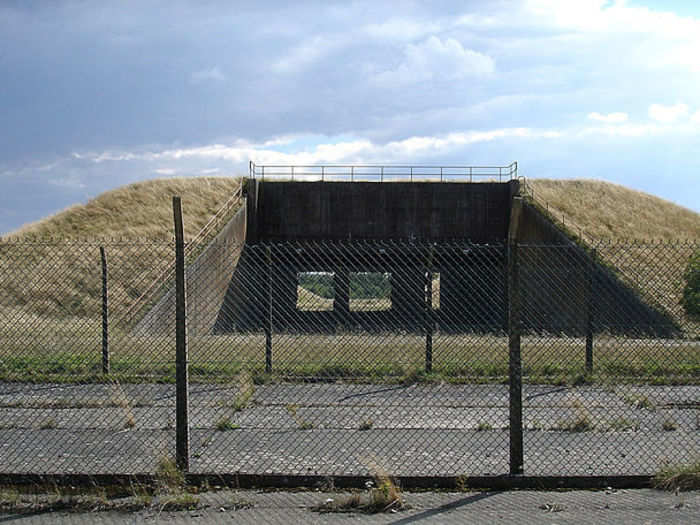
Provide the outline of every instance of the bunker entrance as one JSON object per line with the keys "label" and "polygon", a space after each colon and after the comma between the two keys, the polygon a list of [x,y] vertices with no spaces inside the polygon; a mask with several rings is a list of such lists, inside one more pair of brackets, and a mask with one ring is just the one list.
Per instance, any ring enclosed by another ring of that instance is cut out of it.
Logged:
{"label": "bunker entrance", "polygon": [[349,282],[349,311],[383,311],[390,310],[392,306],[392,279],[390,273],[382,272],[351,272]]}

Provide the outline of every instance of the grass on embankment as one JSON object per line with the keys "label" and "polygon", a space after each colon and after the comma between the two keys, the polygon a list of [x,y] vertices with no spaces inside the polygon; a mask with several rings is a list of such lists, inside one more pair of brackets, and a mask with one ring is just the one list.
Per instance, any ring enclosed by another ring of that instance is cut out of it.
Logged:
{"label": "grass on embankment", "polygon": [[[0,376],[6,380],[74,380],[100,376],[101,308],[101,274],[98,244],[0,244],[0,328],[5,344],[0,350]],[[119,188],[13,233],[23,239],[39,238],[134,237],[169,240],[172,236],[172,194],[182,195],[186,235],[193,236],[237,189],[238,179],[195,178],[154,180]],[[549,201],[551,211],[560,210],[593,235],[621,238],[699,239],[700,215],[649,195],[599,181],[562,181],[532,180],[537,199]],[[421,337],[396,335],[352,337],[329,344],[324,336],[273,337],[273,370],[288,377],[366,378],[389,377],[395,380],[415,376],[424,366],[424,343]],[[700,373],[697,346],[669,346],[670,342],[633,342],[611,338],[608,344],[596,343],[594,376],[653,382],[697,382]],[[171,242],[108,245],[107,255],[110,272],[110,311],[117,316],[137,300],[151,282],[173,262]],[[433,361],[436,377],[457,380],[468,377],[495,380],[507,376],[507,342],[496,337],[474,338],[467,336],[435,336]],[[233,336],[191,338],[192,377],[216,381],[238,374],[241,369],[264,370],[265,337]],[[172,339],[137,337],[118,333],[113,325],[111,339],[113,372],[125,379],[149,376],[171,381],[174,365]],[[657,292],[659,301],[677,313],[685,253],[641,248],[624,259],[624,272],[641,278],[640,285]],[[528,376],[554,382],[582,375],[583,347],[580,341],[556,338],[523,345],[524,367]],[[327,301],[319,301],[318,309],[328,308]],[[671,254],[659,261],[659,253]],[[446,337],[441,347],[438,337]]]}
{"label": "grass on embankment", "polygon": [[169,239],[173,237],[173,221],[172,196],[178,195],[182,197],[183,219],[186,237],[194,237],[240,186],[240,178],[199,177],[195,178],[177,178],[148,180],[120,187],[102,194],[84,204],[78,204],[36,222],[25,225],[15,232],[9,233],[6,237],[72,239],[96,238],[101,239]]}
{"label": "grass on embankment", "polygon": [[[116,319],[135,302],[163,272],[174,264],[172,195],[181,195],[186,238],[196,235],[235,193],[240,185],[240,178],[205,178],[152,180],[122,187],[105,193],[83,205],[77,205],[12,233],[9,242],[0,242],[0,323],[28,330],[46,320],[81,318],[99,318],[101,310],[101,272],[100,245],[105,247],[109,277],[110,315]],[[236,204],[225,217],[231,217],[237,208]],[[216,232],[211,232],[201,245],[211,239]]]}
{"label": "grass on embankment", "polygon": [[[684,272],[691,256],[700,247],[700,214],[655,196],[611,183],[598,180],[569,180],[527,179],[525,193],[531,192],[536,204],[545,209],[558,226],[564,226],[574,237],[581,234],[590,247],[594,247],[602,261],[609,264],[652,305],[659,305],[672,315],[688,334],[697,334],[700,327],[685,315],[680,303]],[[623,241],[609,244],[600,240]],[[662,245],[651,243],[653,241],[667,243]]]}
{"label": "grass on embankment", "polygon": [[559,220],[563,214],[590,237],[597,239],[674,240],[700,239],[700,215],[693,211],[652,195],[615,184],[598,180],[572,180],[528,179],[527,183],[534,191],[534,195],[537,200],[548,204],[550,212]]}
{"label": "grass on embankment", "polygon": [[[71,239],[100,238],[159,239],[161,243],[144,246],[113,246],[107,252],[111,274],[110,307],[116,312],[127,308],[172,261],[172,248],[163,241],[172,239],[173,225],[171,196],[182,195],[186,237],[194,236],[233,194],[240,184],[240,178],[178,178],[152,180],[129,185],[105,193],[83,205],[77,205],[25,227],[9,235],[23,239],[50,238]],[[654,239],[675,240],[700,238],[700,215],[662,199],[603,181],[528,179],[537,200],[548,203],[555,218],[563,213],[592,236],[619,239]],[[101,286],[98,246],[76,245],[34,246],[11,252],[13,245],[1,245],[0,307],[16,308],[28,314],[58,318],[99,315]],[[620,261],[623,273],[642,279],[640,286],[651,290],[651,296],[679,317],[680,278],[687,262],[687,250],[651,250],[641,248]],[[324,309],[327,305],[319,305],[311,309]]]}

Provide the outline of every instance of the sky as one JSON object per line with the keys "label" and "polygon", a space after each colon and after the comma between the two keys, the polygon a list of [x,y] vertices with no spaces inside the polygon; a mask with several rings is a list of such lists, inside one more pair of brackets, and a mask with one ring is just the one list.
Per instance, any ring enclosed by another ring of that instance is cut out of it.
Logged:
{"label": "sky", "polygon": [[230,176],[246,174],[251,160],[259,164],[505,165],[518,160],[519,174],[528,177],[603,179],[647,192],[700,212],[700,3],[692,1],[523,0],[399,2],[149,1],[0,1],[0,234],[119,186],[146,179],[187,176]]}

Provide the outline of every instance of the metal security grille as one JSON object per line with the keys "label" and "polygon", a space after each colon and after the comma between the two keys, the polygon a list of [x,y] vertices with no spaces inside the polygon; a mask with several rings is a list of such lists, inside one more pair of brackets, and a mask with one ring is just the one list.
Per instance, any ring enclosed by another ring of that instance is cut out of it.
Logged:
{"label": "metal security grille", "polygon": [[[651,475],[667,463],[688,463],[700,457],[700,329],[681,304],[689,261],[700,249],[697,243],[600,243],[585,249],[575,245],[477,244],[461,241],[438,243],[380,242],[211,243],[188,247],[185,272],[188,367],[189,471],[196,473],[273,474],[311,476],[367,475],[380,469],[396,476],[496,476],[520,470],[512,461],[521,446],[525,475]],[[0,246],[0,473],[153,473],[160,458],[176,456],[176,326],[175,245],[171,242],[47,242],[3,241]]]}

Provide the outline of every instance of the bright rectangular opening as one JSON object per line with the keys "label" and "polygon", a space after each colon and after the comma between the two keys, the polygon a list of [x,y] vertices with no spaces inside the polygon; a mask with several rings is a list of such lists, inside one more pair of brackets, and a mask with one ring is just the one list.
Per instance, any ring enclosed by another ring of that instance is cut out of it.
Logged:
{"label": "bright rectangular opening", "polygon": [[328,311],[333,310],[333,306],[335,294],[334,281],[334,273],[330,272],[299,272],[297,275],[297,303],[296,308],[301,311]]}
{"label": "bright rectangular opening", "polygon": [[431,290],[432,294],[432,310],[440,310],[440,272],[432,272],[432,286]]}
{"label": "bright rectangular opening", "polygon": [[350,291],[350,311],[378,311],[391,309],[391,274],[380,272],[351,272],[349,285]]}

